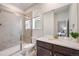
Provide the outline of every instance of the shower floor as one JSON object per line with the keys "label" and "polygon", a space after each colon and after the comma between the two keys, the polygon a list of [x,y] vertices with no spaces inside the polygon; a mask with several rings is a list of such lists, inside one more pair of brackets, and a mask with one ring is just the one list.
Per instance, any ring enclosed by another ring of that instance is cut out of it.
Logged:
{"label": "shower floor", "polygon": [[0,56],[9,56],[19,51],[20,51],[20,45],[16,45],[16,46],[10,48],[0,51]]}
{"label": "shower floor", "polygon": [[[20,45],[16,45],[16,46],[6,49],[2,51],[0,51],[0,56],[24,56],[22,52],[24,51],[20,51]],[[35,54],[37,52],[34,51],[31,53]],[[32,55],[30,56],[36,56],[34,55],[30,54]],[[28,44],[27,46],[29,46]],[[22,50],[24,50],[23,48]],[[28,54],[27,56],[29,56]]]}

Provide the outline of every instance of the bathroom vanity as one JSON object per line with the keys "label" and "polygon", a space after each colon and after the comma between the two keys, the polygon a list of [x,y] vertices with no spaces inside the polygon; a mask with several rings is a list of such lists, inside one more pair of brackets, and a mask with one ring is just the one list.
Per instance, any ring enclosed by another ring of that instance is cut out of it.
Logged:
{"label": "bathroom vanity", "polygon": [[37,56],[79,56],[79,43],[66,40],[62,39],[64,40],[60,39],[49,39],[45,38],[47,39],[43,38],[39,38],[38,40],[37,38]]}

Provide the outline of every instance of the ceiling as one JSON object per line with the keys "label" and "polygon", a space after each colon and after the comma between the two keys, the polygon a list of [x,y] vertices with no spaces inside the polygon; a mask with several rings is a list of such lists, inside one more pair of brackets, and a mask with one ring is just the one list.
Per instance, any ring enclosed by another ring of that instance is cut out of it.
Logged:
{"label": "ceiling", "polygon": [[1,3],[0,5],[1,5],[10,9],[16,10],[15,9],[25,12],[24,11],[26,10],[32,6],[36,4],[37,3]]}
{"label": "ceiling", "polygon": [[35,5],[35,3],[1,3],[0,5],[2,8],[3,9],[16,13],[16,12],[21,14],[25,14],[25,11],[29,8]]}
{"label": "ceiling", "polygon": [[24,11],[25,10],[26,10],[34,4],[35,3],[7,3],[18,8]]}
{"label": "ceiling", "polygon": [[23,15],[25,15],[26,18],[26,16],[29,17],[31,16],[31,11],[30,14],[29,12],[27,16],[25,13],[25,11],[29,8],[37,4],[35,3],[1,3],[0,5],[4,11],[5,10],[6,10],[16,14]]}
{"label": "ceiling", "polygon": [[55,9],[54,11],[55,15],[57,13],[61,13],[61,12],[69,10],[70,5],[65,6],[60,8]]}

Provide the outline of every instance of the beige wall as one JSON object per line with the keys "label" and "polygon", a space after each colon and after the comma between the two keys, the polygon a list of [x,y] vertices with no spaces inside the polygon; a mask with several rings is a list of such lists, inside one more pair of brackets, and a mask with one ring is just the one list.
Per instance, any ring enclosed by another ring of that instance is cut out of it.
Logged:
{"label": "beige wall", "polygon": [[25,30],[24,34],[23,38],[24,36],[23,41],[25,43],[31,43],[32,41],[32,29],[27,29],[29,30]]}
{"label": "beige wall", "polygon": [[43,15],[43,20],[42,18],[43,22],[43,33],[44,37],[46,35],[54,35],[54,12],[50,11],[52,12],[48,12]]}
{"label": "beige wall", "polygon": [[78,31],[79,33],[79,2],[77,6],[78,7],[77,12],[78,18],[77,16],[78,22],[77,20]]}
{"label": "beige wall", "polygon": [[[78,20],[77,17],[77,4],[73,3],[75,4],[73,4],[70,6],[69,15],[70,27],[70,31],[72,28],[72,31],[77,31],[78,30],[77,21]],[[74,23],[74,27],[73,29],[73,25]]]}
{"label": "beige wall", "polygon": [[22,19],[21,16],[16,16],[15,14],[4,11],[1,11],[0,14],[0,24],[2,24],[0,27],[0,50],[3,50],[8,48],[19,44],[20,42],[20,36],[22,28],[21,25],[22,27],[22,22],[21,24]]}

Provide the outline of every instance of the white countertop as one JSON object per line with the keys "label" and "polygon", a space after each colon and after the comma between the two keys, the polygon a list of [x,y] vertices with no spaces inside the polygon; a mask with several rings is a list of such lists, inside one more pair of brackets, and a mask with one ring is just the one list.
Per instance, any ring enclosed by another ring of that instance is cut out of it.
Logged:
{"label": "white countertop", "polygon": [[72,40],[62,39],[53,39],[55,38],[50,39],[46,37],[40,37],[42,38],[37,38],[37,40],[50,43],[53,44],[54,44],[66,47],[74,49],[79,50],[79,43],[78,42],[70,41]]}

